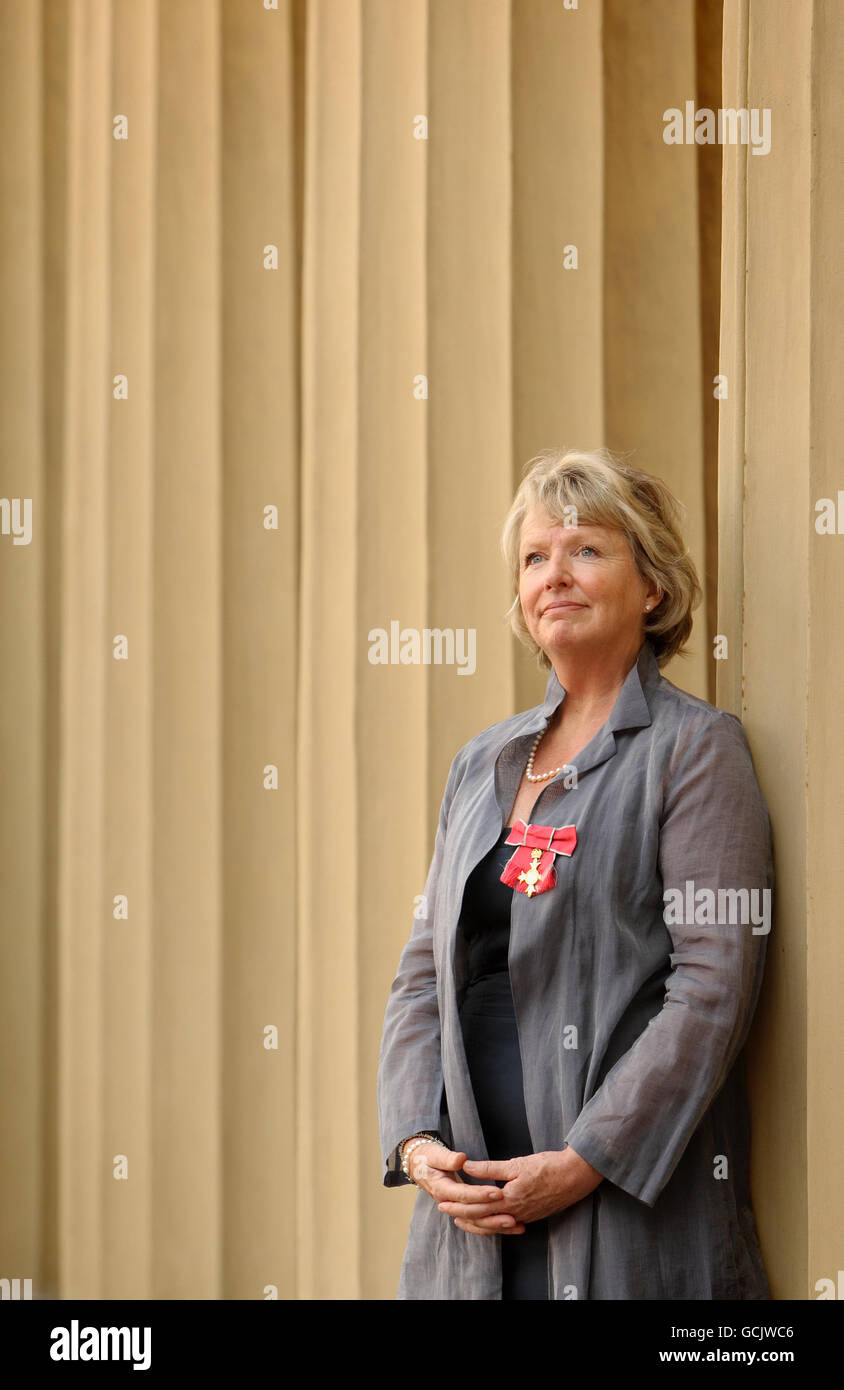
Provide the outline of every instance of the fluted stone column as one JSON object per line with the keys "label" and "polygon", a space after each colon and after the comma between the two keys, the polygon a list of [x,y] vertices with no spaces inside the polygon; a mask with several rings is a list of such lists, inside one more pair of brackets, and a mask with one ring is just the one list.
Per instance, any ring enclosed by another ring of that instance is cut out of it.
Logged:
{"label": "fluted stone column", "polygon": [[844,15],[837,3],[778,0],[764,6],[745,0],[729,0],[725,8],[724,105],[771,112],[771,152],[755,156],[745,144],[725,148],[722,363],[731,391],[721,405],[721,563],[718,628],[729,638],[729,659],[719,664],[720,703],[742,714],[775,826],[776,910],[765,991],[752,1048],[750,1072],[754,1110],[753,1188],[763,1245],[776,1298],[816,1298],[837,1282],[844,1227],[839,1155],[844,1126],[840,1068],[844,1031],[839,995],[844,963],[839,917],[844,883],[840,839],[844,750],[838,699],[844,667],[839,617],[844,596],[844,550],[838,533],[824,534],[825,500],[840,501],[841,375],[844,366],[843,291],[840,269],[840,212],[844,191],[840,159]]}

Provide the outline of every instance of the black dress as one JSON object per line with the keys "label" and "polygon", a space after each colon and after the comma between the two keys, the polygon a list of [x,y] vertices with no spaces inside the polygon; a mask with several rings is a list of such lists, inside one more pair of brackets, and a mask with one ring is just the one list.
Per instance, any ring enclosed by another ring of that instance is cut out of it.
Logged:
{"label": "black dress", "polygon": [[[500,875],[515,849],[504,844],[510,829],[505,829],[494,847],[475,868],[466,883],[458,929],[465,958],[466,987],[460,1003],[460,1019],[469,1072],[490,1160],[502,1160],[534,1152],[524,1105],[523,1074],[508,965],[511,906],[514,890],[500,881]],[[514,1300],[548,1300],[547,1219],[526,1224],[524,1234],[500,1237],[503,1269],[502,1299]]]}

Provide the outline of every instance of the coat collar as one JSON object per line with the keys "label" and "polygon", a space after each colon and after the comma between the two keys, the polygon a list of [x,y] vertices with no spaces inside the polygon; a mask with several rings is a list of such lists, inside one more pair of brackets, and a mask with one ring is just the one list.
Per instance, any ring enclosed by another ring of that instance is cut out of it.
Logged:
{"label": "coat collar", "polygon": [[[650,639],[646,638],[639,651],[636,661],[627,674],[605,727],[609,730],[647,726],[652,722],[646,692],[659,681],[660,675],[656,656]],[[548,678],[545,696],[541,709],[546,724],[567,694],[552,667]]]}
{"label": "coat collar", "polygon": [[[653,694],[661,678],[651,640],[646,638],[622,686],[608,720],[580,752],[575,761],[578,778],[610,760],[617,752],[616,731],[649,726],[652,722],[647,696]],[[548,725],[551,716],[567,694],[552,668],[548,678],[545,700],[520,719],[514,737],[511,725],[509,740],[495,750],[493,786],[490,792],[490,824],[505,825],[523,775],[531,737]],[[555,787],[558,792],[565,772],[561,770],[543,789]],[[545,825],[544,813],[540,808],[538,820]]]}

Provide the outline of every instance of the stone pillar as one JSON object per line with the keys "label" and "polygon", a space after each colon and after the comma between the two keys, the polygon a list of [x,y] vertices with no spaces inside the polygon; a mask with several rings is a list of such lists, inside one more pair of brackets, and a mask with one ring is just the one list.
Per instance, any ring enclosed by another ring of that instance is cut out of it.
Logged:
{"label": "stone pillar", "polygon": [[826,497],[837,509],[842,478],[839,450],[844,414],[840,386],[844,357],[844,285],[840,269],[840,210],[844,196],[839,140],[844,104],[839,76],[844,45],[844,12],[831,0],[775,0],[765,5],[729,0],[725,8],[724,107],[771,112],[771,152],[754,154],[750,145],[725,146],[722,363],[731,394],[721,404],[721,563],[718,627],[729,640],[729,659],[719,664],[719,702],[742,715],[775,827],[776,910],[765,989],[749,1060],[754,1116],[753,1187],[760,1233],[776,1298],[817,1298],[842,1265],[844,1214],[839,1155],[844,1136],[844,1098],[839,1078],[844,1029],[840,997],[844,952],[840,923],[844,865],[839,845],[844,744],[839,711],[844,655],[838,624],[844,598],[844,522],[831,534],[823,533]]}

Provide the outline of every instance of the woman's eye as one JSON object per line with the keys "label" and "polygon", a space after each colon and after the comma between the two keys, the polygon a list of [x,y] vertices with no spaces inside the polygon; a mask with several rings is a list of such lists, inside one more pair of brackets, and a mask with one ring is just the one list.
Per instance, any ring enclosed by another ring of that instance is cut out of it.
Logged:
{"label": "woman's eye", "polygon": [[[600,553],[594,545],[584,544],[572,553],[575,555],[582,555],[587,552],[592,556],[596,556]],[[524,564],[526,568],[531,567],[535,559],[543,559],[542,552],[532,552],[525,557]]]}

